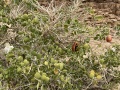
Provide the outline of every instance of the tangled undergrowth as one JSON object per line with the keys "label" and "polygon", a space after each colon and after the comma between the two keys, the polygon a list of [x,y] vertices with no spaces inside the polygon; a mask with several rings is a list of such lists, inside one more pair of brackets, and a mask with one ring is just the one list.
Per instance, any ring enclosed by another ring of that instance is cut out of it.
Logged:
{"label": "tangled undergrowth", "polygon": [[[72,2],[73,5],[65,6],[65,2],[59,6],[54,6],[54,0],[50,2],[49,7],[41,6],[37,0],[12,0],[10,3],[10,0],[0,1],[0,41],[1,39],[0,46],[1,50],[0,57],[0,89],[3,90],[88,90],[98,88],[102,90],[107,90],[112,88],[112,86],[118,84],[120,80],[120,45],[114,44],[111,48],[107,48],[104,54],[100,55],[96,55],[93,51],[89,43],[91,38],[98,41],[103,40],[110,32],[107,27],[107,25],[95,27],[93,28],[89,26],[89,28],[84,22],[78,21],[79,14],[77,13],[79,6],[82,3],[78,0]],[[120,27],[119,25],[115,27],[117,37],[120,33]],[[78,42],[78,46],[74,48],[77,50],[72,51],[72,43]],[[86,6],[83,12],[95,14],[93,10],[92,13]],[[95,20],[99,20],[103,19],[103,17],[93,15]],[[2,47],[6,43],[5,49]],[[101,45],[98,46],[101,47]]]}

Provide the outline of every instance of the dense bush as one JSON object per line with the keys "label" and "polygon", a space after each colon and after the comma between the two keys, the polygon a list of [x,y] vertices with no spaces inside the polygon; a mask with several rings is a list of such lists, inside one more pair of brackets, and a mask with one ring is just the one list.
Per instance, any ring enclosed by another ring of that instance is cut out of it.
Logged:
{"label": "dense bush", "polygon": [[[104,86],[101,88],[109,88],[109,85],[119,82],[120,78],[119,79],[120,74],[118,70],[113,70],[113,67],[117,68],[120,64],[119,58],[120,58],[120,45],[114,45],[112,49],[107,50],[104,55],[97,56],[93,54],[91,48],[89,44],[89,36],[84,38],[82,41],[78,36],[78,42],[82,42],[76,47],[78,51],[72,52],[72,46],[71,41],[76,41],[74,37],[79,34],[81,35],[87,33],[87,34],[91,33],[85,25],[78,21],[77,16],[71,16],[71,12],[75,7],[70,6],[63,8],[50,6],[49,8],[40,6],[36,1],[28,0],[14,0],[9,3],[4,1],[0,1],[0,22],[4,24],[0,28],[0,35],[7,35],[9,29],[12,29],[13,32],[16,32],[16,37],[8,42],[15,48],[9,50],[10,46],[5,46],[8,48],[8,52],[4,54],[6,60],[0,60],[0,87],[4,89],[31,90],[70,90],[77,90],[86,89],[93,85]],[[102,30],[102,33],[95,36],[95,39],[98,40],[104,39],[104,37],[109,33]],[[70,36],[74,38],[68,38],[70,34]],[[112,79],[114,81],[109,81]]]}

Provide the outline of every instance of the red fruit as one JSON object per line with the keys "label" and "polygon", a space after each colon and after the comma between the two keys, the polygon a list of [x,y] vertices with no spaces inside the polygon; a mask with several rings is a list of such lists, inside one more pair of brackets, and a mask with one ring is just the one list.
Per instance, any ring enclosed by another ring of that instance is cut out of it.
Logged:
{"label": "red fruit", "polygon": [[74,42],[72,46],[72,50],[73,52],[77,51],[78,43],[79,42]]}
{"label": "red fruit", "polygon": [[111,42],[112,40],[112,36],[110,35],[109,34],[106,38],[107,43],[108,42]]}

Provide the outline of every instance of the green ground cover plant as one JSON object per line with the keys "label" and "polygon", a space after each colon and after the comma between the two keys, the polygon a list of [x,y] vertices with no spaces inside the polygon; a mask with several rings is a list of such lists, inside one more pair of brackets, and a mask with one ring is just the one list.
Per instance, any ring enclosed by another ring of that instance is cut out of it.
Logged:
{"label": "green ground cover plant", "polygon": [[[8,46],[6,46],[8,49],[4,54],[4,58],[0,60],[0,90],[88,90],[92,87],[96,87],[107,90],[111,89],[111,86],[119,83],[120,79],[120,45],[116,44],[112,45],[112,48],[108,48],[104,54],[98,55],[94,54],[92,49],[89,43],[91,38],[98,41],[105,40],[105,37],[110,33],[106,25],[102,27],[95,27],[93,28],[80,21],[78,18],[79,14],[75,11],[78,9],[80,3],[79,0],[73,1],[72,5],[66,6],[65,7],[64,3],[59,6],[54,6],[52,2],[46,7],[39,4],[38,0],[13,0],[9,1],[5,0],[1,0],[0,3],[0,37],[9,37],[8,32],[14,32],[15,37],[9,39],[7,42],[9,42]],[[99,16],[95,16],[93,11],[90,10],[86,7],[84,12],[92,14],[95,20],[101,20],[105,17]],[[72,46],[75,41],[79,43],[76,51],[72,52]],[[115,27],[118,37],[120,33],[120,27],[119,25]],[[9,50],[10,49],[8,48],[13,48]],[[101,47],[101,45],[98,46]]]}

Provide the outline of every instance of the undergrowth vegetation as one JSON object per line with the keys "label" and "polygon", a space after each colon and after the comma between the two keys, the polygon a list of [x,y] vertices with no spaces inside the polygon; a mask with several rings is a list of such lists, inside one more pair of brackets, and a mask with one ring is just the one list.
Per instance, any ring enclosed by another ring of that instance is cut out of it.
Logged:
{"label": "undergrowth vegetation", "polygon": [[[79,0],[73,1],[72,5],[66,7],[64,3],[58,6],[54,6],[52,1],[48,6],[41,6],[37,0],[6,0],[2,1],[0,1],[0,37],[6,39],[7,36],[8,41],[6,41],[10,43],[9,49],[11,45],[12,46],[11,50],[4,53],[4,60],[0,59],[0,89],[3,90],[80,90],[84,90],[88,89],[92,86],[96,86],[100,88],[103,88],[107,90],[111,88],[111,85],[114,85],[120,82],[120,45],[114,45],[109,49],[102,55],[95,55],[92,50],[89,44],[90,38],[94,38],[96,40],[104,40],[105,36],[109,34],[109,30],[107,30],[107,26],[93,28],[89,27],[84,23],[78,20],[79,15],[77,12],[80,3]],[[93,14],[94,17],[101,20],[104,17],[95,16],[93,11],[91,11],[86,6],[85,12]],[[73,53],[72,48],[72,42],[79,42],[77,49]],[[114,29],[116,29],[118,36],[120,32],[120,26],[118,26]],[[9,36],[12,31],[14,37]]]}

